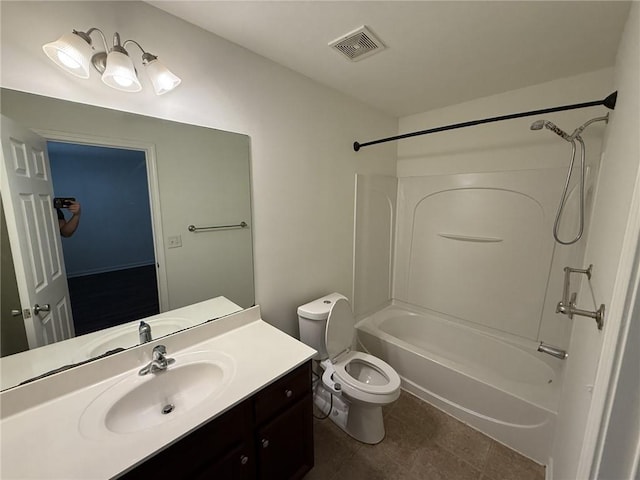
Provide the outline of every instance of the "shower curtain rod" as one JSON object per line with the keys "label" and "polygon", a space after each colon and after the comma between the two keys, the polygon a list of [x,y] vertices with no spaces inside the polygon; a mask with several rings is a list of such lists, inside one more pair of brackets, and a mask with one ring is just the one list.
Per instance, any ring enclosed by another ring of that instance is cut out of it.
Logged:
{"label": "shower curtain rod", "polygon": [[353,145],[354,151],[358,151],[363,147],[427,134],[434,133],[477,125],[523,117],[543,114],[562,111],[603,105],[612,111],[615,108],[617,96],[617,90],[604,99],[595,101],[549,108],[518,113],[494,117],[470,121],[418,131],[395,136],[362,143],[356,141]]}

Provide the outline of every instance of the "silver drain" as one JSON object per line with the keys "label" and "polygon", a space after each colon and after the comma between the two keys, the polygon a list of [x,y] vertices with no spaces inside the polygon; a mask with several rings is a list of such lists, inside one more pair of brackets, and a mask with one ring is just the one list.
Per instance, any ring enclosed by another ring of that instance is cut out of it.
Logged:
{"label": "silver drain", "polygon": [[171,404],[166,404],[162,409],[162,414],[166,415],[170,413],[175,409],[175,405]]}

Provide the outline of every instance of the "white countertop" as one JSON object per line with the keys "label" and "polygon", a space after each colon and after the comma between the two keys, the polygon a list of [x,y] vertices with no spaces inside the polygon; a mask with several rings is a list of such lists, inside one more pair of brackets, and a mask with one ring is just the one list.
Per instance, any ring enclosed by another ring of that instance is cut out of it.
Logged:
{"label": "white countertop", "polygon": [[[0,391],[15,386],[22,382],[60,367],[78,363],[99,355],[113,348],[119,347],[128,348],[138,344],[138,331],[140,319],[96,332],[75,337],[23,352],[0,358]],[[151,325],[153,338],[168,334],[167,327],[162,322],[171,322],[176,325],[173,331],[198,325],[208,320],[221,317],[241,311],[241,307],[221,296],[142,319]],[[105,345],[103,349],[98,349],[98,344],[104,340],[113,339],[123,333],[128,334],[119,337],[117,341]]]}
{"label": "white countertop", "polygon": [[[309,359],[315,354],[314,350],[260,319],[259,306],[126,351],[0,394],[3,417],[0,424],[1,441],[0,450],[0,477],[5,480],[30,478],[47,479],[98,479],[115,477],[196,428],[232,407]],[[235,371],[232,379],[219,395],[204,402],[188,413],[150,429],[124,434],[107,433],[99,438],[88,438],[79,431],[79,418],[92,400],[126,376],[134,374],[149,361],[151,351],[156,344],[166,344],[168,356],[210,349],[233,358]]]}

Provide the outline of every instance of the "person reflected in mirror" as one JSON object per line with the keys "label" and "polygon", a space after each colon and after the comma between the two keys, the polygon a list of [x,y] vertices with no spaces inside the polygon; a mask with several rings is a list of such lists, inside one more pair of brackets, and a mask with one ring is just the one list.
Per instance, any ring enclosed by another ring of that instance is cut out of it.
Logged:
{"label": "person reflected in mirror", "polygon": [[56,208],[57,212],[60,232],[61,236],[67,238],[72,236],[77,229],[79,225],[81,213],[81,206],[79,202],[71,201],[68,206],[64,207],[71,213],[71,217],[67,220],[61,208]]}

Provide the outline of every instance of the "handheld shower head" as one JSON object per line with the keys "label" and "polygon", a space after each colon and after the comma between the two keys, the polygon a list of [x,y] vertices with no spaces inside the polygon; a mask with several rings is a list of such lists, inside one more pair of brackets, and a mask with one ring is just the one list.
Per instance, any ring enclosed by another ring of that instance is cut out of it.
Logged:
{"label": "handheld shower head", "polygon": [[572,137],[568,135],[568,134],[551,122],[547,120],[537,120],[531,125],[530,130],[539,130],[544,127],[552,131],[564,139],[570,142],[572,141]]}
{"label": "handheld shower head", "polygon": [[546,120],[545,124],[545,128],[549,129],[564,139],[568,141],[572,141],[572,139],[568,134],[551,122]]}
{"label": "handheld shower head", "polygon": [[[580,134],[592,123],[601,121],[608,122],[609,113],[604,116],[594,118],[586,122],[569,135],[551,122],[546,120],[538,120],[532,123],[530,127],[531,130],[540,130],[544,127],[552,131],[570,143],[572,147],[571,160],[567,172],[564,189],[559,207],[557,211],[553,229],[553,235],[555,240],[562,245],[570,245],[576,243],[582,236],[584,228],[585,174],[585,144]],[[577,147],[576,140],[579,144],[581,153],[580,182],[580,193],[579,230],[573,239],[569,241],[564,241],[560,239],[558,233],[560,221],[564,210],[575,159]],[[606,98],[603,104],[609,108],[615,105],[615,93]]]}

